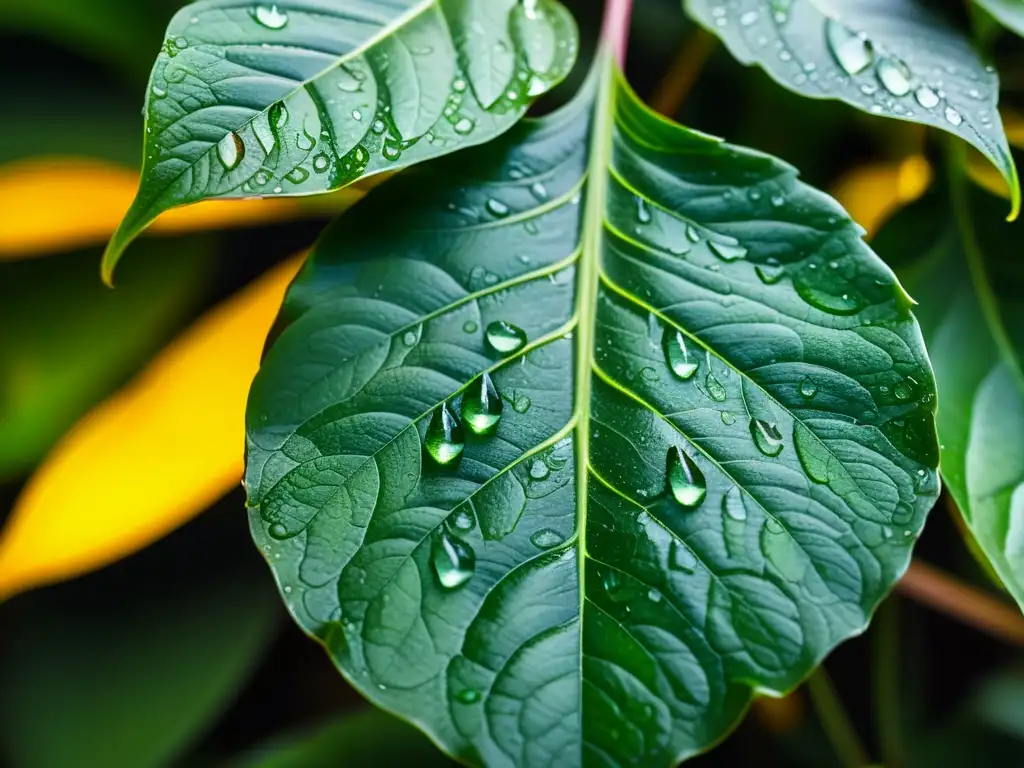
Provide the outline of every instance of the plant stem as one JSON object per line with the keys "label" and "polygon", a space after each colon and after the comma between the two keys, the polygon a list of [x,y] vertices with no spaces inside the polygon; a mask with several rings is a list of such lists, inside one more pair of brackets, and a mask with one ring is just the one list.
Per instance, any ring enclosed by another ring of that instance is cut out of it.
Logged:
{"label": "plant stem", "polygon": [[604,23],[601,38],[602,42],[608,47],[620,69],[624,69],[627,49],[630,22],[633,0],[606,0],[604,14]]}
{"label": "plant stem", "polygon": [[903,735],[903,720],[898,686],[900,641],[898,597],[890,596],[879,608],[873,623],[873,666],[876,730],[884,765],[888,768],[902,768],[905,764],[905,745]]}
{"label": "plant stem", "polygon": [[868,765],[867,754],[824,668],[820,666],[806,681],[807,690],[822,726],[844,768],[861,768]]}
{"label": "plant stem", "polygon": [[651,108],[663,115],[671,117],[676,114],[688,95],[708,58],[717,46],[717,38],[702,28],[698,26],[692,35],[684,41],[661,81],[653,92],[649,101]]}
{"label": "plant stem", "polygon": [[1014,607],[958,580],[927,564],[915,559],[897,588],[900,594],[918,601],[967,625],[1014,645],[1024,646],[1024,616]]}

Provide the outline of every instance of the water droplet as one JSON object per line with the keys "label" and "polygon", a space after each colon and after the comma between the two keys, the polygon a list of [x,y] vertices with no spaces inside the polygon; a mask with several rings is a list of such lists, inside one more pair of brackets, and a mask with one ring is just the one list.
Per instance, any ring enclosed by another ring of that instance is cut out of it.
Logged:
{"label": "water droplet", "polygon": [[457,93],[461,93],[466,90],[467,84],[465,80],[461,78],[457,78],[453,81],[452,86],[453,90]]}
{"label": "water droplet", "polygon": [[705,386],[709,397],[716,402],[724,402],[727,398],[727,391],[720,381],[714,376],[713,372],[709,371],[705,379]]}
{"label": "water droplet", "polygon": [[496,199],[492,198],[487,200],[485,206],[488,212],[497,218],[503,218],[509,215],[510,211],[507,205]]}
{"label": "water droplet", "polygon": [[706,482],[703,474],[699,468],[685,452],[674,446],[668,450],[667,461],[667,469],[668,487],[676,501],[683,507],[687,509],[694,509],[700,506],[706,495]]}
{"label": "water droplet", "polygon": [[288,538],[289,532],[286,526],[282,523],[278,522],[271,525],[268,531],[271,537],[279,540]]}
{"label": "water droplet", "polygon": [[514,353],[523,347],[527,341],[527,335],[523,330],[512,324],[504,321],[494,321],[488,325],[485,331],[485,337],[488,344],[493,351],[502,354]]}
{"label": "water droplet", "polygon": [[735,415],[728,411],[721,411],[720,416],[721,420],[725,425],[729,426],[735,423],[736,419]]}
{"label": "water droplet", "polygon": [[747,248],[736,244],[725,243],[709,240],[708,245],[710,249],[713,253],[724,261],[729,262],[744,258],[747,253]]}
{"label": "water droplet", "polygon": [[272,104],[268,112],[268,121],[271,126],[278,129],[282,128],[287,124],[289,117],[288,111],[283,102],[279,101]]}
{"label": "water droplet", "polygon": [[283,28],[288,22],[288,18],[287,13],[280,11],[276,5],[265,6],[261,4],[254,9],[253,16],[256,21],[263,26],[275,30]]}
{"label": "water droplet", "polygon": [[401,147],[396,142],[386,141],[381,151],[384,158],[390,161],[395,161],[399,159],[401,155]]}
{"label": "water droplet", "polygon": [[218,157],[224,168],[228,171],[235,169],[240,163],[245,155],[245,146],[243,141],[239,135],[232,131],[227,134],[217,143],[216,148]]}
{"label": "water droplet", "polygon": [[829,49],[841,67],[847,74],[854,75],[862,71],[872,63],[873,53],[871,43],[836,20],[829,18],[826,23],[826,37]]}
{"label": "water droplet", "polygon": [[913,388],[907,381],[900,381],[893,389],[893,393],[898,400],[905,401],[911,398],[913,394]]}
{"label": "water droplet", "polygon": [[475,520],[473,515],[465,510],[461,509],[451,514],[445,521],[451,530],[464,533],[475,529]]}
{"label": "water droplet", "polygon": [[548,195],[547,191],[544,185],[540,182],[536,182],[531,185],[530,190],[534,197],[540,201],[546,200]]}
{"label": "water droplet", "polygon": [[446,589],[455,589],[467,583],[475,572],[475,553],[469,544],[454,536],[443,528],[435,538],[432,549],[432,561],[435,572],[442,587]]}
{"label": "water droplet", "polygon": [[475,321],[471,320],[467,320],[462,327],[464,332],[470,334],[475,333],[478,329],[478,325]]}
{"label": "water droplet", "polygon": [[755,10],[750,10],[741,15],[739,20],[741,25],[745,27],[753,25],[759,19],[759,13]]}
{"label": "water droplet", "polygon": [[313,161],[313,168],[318,173],[323,173],[329,166],[329,157],[325,154],[318,154]]}
{"label": "water droplet", "polygon": [[802,381],[799,388],[800,394],[806,399],[811,400],[817,393],[817,387],[810,377],[805,377]]}
{"label": "water droplet", "polygon": [[777,208],[782,206],[785,202],[785,198],[783,194],[779,193],[772,195],[770,199],[772,206]]}
{"label": "water droplet", "polygon": [[686,236],[692,243],[696,243],[700,241],[700,235],[694,226],[688,225],[686,229]]}
{"label": "water droplet", "polygon": [[163,98],[167,96],[167,91],[154,83],[151,89],[152,96],[158,99]]}
{"label": "water droplet", "polygon": [[642,197],[636,197],[635,200],[636,206],[637,220],[642,224],[648,224],[651,220],[651,214],[646,202]]}
{"label": "water droplet", "polygon": [[909,523],[913,520],[915,512],[913,507],[909,504],[905,502],[901,502],[896,507],[892,514],[891,520],[894,525],[905,525]]}
{"label": "water droplet", "polygon": [[307,151],[312,150],[316,143],[316,138],[304,132],[296,135],[296,147],[303,151]]}
{"label": "water droplet", "polygon": [[755,418],[750,420],[750,431],[756,446],[761,453],[770,457],[777,456],[783,449],[783,438],[775,423],[768,422],[764,420]]}
{"label": "water droplet", "polygon": [[407,347],[411,347],[415,345],[417,341],[417,333],[411,330],[406,332],[403,336],[403,342]]}
{"label": "water droplet", "polygon": [[531,398],[524,394],[517,392],[513,392],[512,408],[518,413],[522,414],[528,412],[532,404]]}
{"label": "water droplet", "polygon": [[480,700],[481,695],[479,691],[472,689],[462,689],[455,694],[456,701],[462,704],[470,705],[476,703]]}
{"label": "water droplet", "polygon": [[546,462],[540,459],[535,459],[531,464],[529,473],[531,478],[537,480],[545,480],[550,474],[550,469],[546,463]]}
{"label": "water droplet", "polygon": [[879,61],[876,70],[878,78],[884,87],[892,94],[899,97],[905,96],[911,89],[912,74],[908,66],[900,59],[890,56],[886,56]]}
{"label": "water droplet", "polygon": [[291,170],[285,177],[288,181],[294,184],[299,184],[308,179],[309,173],[303,166],[298,166]]}
{"label": "water droplet", "polygon": [[936,107],[939,103],[939,97],[929,86],[920,86],[915,92],[915,98],[922,107],[929,109]]}
{"label": "water droplet", "polygon": [[697,563],[697,559],[691,550],[681,542],[673,540],[670,546],[668,564],[670,569],[687,573],[692,573]]}
{"label": "water droplet", "polygon": [[358,110],[354,110],[353,109],[352,114],[353,119],[357,121],[361,121],[362,117],[362,113]]}
{"label": "water droplet", "polygon": [[488,373],[485,372],[470,383],[463,396],[462,405],[462,416],[463,420],[475,434],[482,435],[487,434],[495,429],[500,419],[503,409],[503,403]]}
{"label": "water droplet", "polygon": [[453,128],[455,132],[461,135],[469,134],[474,128],[475,124],[473,120],[463,117],[454,124]]}
{"label": "water droplet", "polygon": [[442,466],[451,464],[462,454],[465,443],[465,437],[463,427],[446,402],[435,411],[427,430],[425,440],[425,448],[432,458]]}
{"label": "water droplet", "polygon": [[666,361],[673,373],[682,380],[690,379],[695,373],[700,365],[698,360],[690,360],[688,351],[683,334],[666,327],[663,337],[663,346],[666,357]]}
{"label": "water droplet", "polygon": [[755,272],[761,282],[767,285],[773,285],[779,282],[785,275],[785,269],[777,265],[756,265]]}
{"label": "water droplet", "polygon": [[722,502],[722,509],[724,514],[731,519],[738,521],[745,521],[747,517],[747,510],[743,500],[743,496],[742,491],[736,486],[732,486],[723,497]]}
{"label": "water droplet", "polygon": [[552,529],[541,529],[533,534],[530,538],[531,543],[536,547],[544,550],[556,547],[564,541],[563,537],[556,531]]}
{"label": "water droplet", "polygon": [[958,111],[951,107],[947,106],[944,115],[946,120],[953,126],[959,126],[962,122],[962,116]]}

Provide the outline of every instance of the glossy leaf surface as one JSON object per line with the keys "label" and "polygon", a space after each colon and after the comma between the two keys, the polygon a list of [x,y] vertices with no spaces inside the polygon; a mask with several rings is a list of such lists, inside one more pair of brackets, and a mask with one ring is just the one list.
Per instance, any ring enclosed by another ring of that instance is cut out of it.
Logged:
{"label": "glossy leaf surface", "polygon": [[597,81],[570,106],[543,121],[528,121],[491,145],[404,175],[369,195],[325,235],[286,298],[276,338],[251,392],[247,416],[250,525],[300,626],[323,642],[345,675],[371,700],[410,719],[461,760],[490,766],[667,765],[712,745],[736,723],[755,690],[792,689],[837,642],[863,629],[877,603],[900,575],[937,491],[932,382],[919,331],[896,279],[860,240],[860,231],[833,200],[801,183],[791,166],[664,121],[647,111],[599,58]]}
{"label": "glossy leaf surface", "polygon": [[[940,437],[943,478],[976,540],[1005,586],[1024,608],[1024,426],[1024,376],[1020,357],[1024,344],[1024,303],[1018,299],[1022,282],[1012,229],[999,220],[999,200],[981,192],[961,212],[967,219],[956,220],[947,202],[930,196],[893,219],[878,235],[878,252],[897,259],[911,252],[920,258],[919,266],[907,265],[908,283],[921,305],[920,316],[941,396],[937,422]],[[956,224],[978,230],[976,248],[966,249]]]}
{"label": "glossy leaf surface", "polygon": [[171,22],[151,77],[145,105],[146,137],[140,193],[108,246],[103,265],[108,278],[125,246],[164,209],[209,198],[312,194],[338,188],[370,174],[396,169],[493,138],[519,120],[531,101],[566,75],[576,57],[576,32],[573,20],[562,6],[551,0],[305,0],[276,4],[232,0],[203,0],[183,8]]}
{"label": "glossy leaf surface", "polygon": [[999,170],[1013,191],[1012,216],[1019,210],[1021,189],[997,109],[999,85],[995,70],[978,59],[967,34],[919,0],[685,0],[690,14],[724,41],[733,55],[744,64],[757,64],[783,86],[808,97],[839,100],[870,113],[932,126],[955,134],[981,151]]}

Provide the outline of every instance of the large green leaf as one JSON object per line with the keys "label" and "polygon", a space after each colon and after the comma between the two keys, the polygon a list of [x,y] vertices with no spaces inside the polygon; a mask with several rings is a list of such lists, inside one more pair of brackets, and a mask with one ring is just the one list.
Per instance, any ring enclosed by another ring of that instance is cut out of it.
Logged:
{"label": "large green leaf", "polygon": [[518,121],[532,100],[565,76],[574,61],[577,43],[574,23],[567,11],[553,0],[303,0],[280,4],[203,0],[183,8],[173,19],[152,73],[145,106],[146,124],[145,151],[139,193],[103,257],[107,279],[126,245],[164,209],[209,198],[238,198],[266,195],[306,195],[338,188],[367,175],[396,169],[491,139]]}
{"label": "large green leaf", "polygon": [[890,270],[861,242],[859,229],[833,200],[799,181],[793,167],[664,121],[643,107],[601,56],[590,88],[560,114],[523,125],[489,146],[401,176],[370,195],[327,232],[287,296],[277,338],[252,389],[247,418],[250,525],[300,626],[323,642],[345,675],[373,702],[408,717],[459,759],[490,766],[665,765],[711,746],[737,722],[753,693],[791,690],[837,642],[864,629],[875,606],[902,573],[937,489],[932,377],[909,302]]}
{"label": "large green leaf", "polygon": [[1024,35],[1024,2],[1020,0],[973,0],[976,4],[989,12],[999,23],[1020,35]]}
{"label": "large green leaf", "polygon": [[[965,195],[958,203],[959,222],[943,197],[929,197],[894,218],[878,235],[878,252],[896,258],[911,253],[922,257],[917,269],[907,268],[908,283],[921,305],[920,317],[942,399],[937,418],[941,447],[942,475],[976,541],[1009,591],[1024,608],[1024,440],[1024,377],[1019,350],[1024,348],[1024,279],[1013,267],[1017,257],[1016,241],[999,218],[999,199],[979,193],[972,209]],[[977,240],[972,233],[976,224],[983,239]],[[957,224],[967,232],[963,240]]]}
{"label": "large green leaf", "polygon": [[1001,172],[1012,191],[1012,219],[1020,208],[1020,185],[997,108],[999,89],[996,71],[980,61],[966,35],[919,0],[685,0],[690,14],[724,41],[733,55],[744,64],[758,64],[780,84],[804,96],[839,100],[870,113],[925,124],[953,133],[980,150]]}

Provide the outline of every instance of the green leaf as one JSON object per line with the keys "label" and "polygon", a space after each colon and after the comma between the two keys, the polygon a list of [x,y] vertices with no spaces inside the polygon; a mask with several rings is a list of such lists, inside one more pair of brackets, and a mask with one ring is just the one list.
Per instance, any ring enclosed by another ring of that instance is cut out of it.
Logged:
{"label": "green leaf", "polygon": [[1020,0],[973,0],[977,5],[990,13],[999,23],[1018,34],[1024,36],[1024,3]]}
{"label": "green leaf", "polygon": [[862,631],[879,600],[902,574],[937,490],[932,381],[922,340],[901,288],[836,202],[806,185],[782,162],[664,121],[641,105],[601,54],[593,82],[574,103],[544,121],[527,121],[494,144],[403,175],[372,193],[327,232],[285,299],[280,330],[251,391],[247,417],[250,524],[300,626],[323,642],[343,673],[371,700],[410,719],[459,760],[488,765],[667,765],[714,745],[737,722],[755,691],[790,691],[840,640]]}
{"label": "green leaf", "polygon": [[[942,476],[977,543],[1006,587],[1024,608],[1024,420],[1024,379],[1019,352],[1024,346],[1024,303],[1019,298],[1024,281],[1020,272],[1014,273],[1015,241],[998,215],[999,199],[979,193],[973,205],[959,185],[955,213],[942,197],[929,197],[898,215],[880,232],[877,241],[880,254],[922,256],[920,265],[907,271],[908,285],[921,303],[920,317],[942,399],[937,418],[941,449]],[[981,240],[973,234],[976,226]]]}
{"label": "green leaf", "polygon": [[439,755],[429,740],[407,723],[376,709],[370,709],[341,717],[316,729],[295,735],[280,743],[266,745],[257,750],[251,758],[239,763],[250,768],[321,768],[332,765],[391,766],[414,765],[420,768],[452,766],[451,762]]}
{"label": "green leaf", "polygon": [[308,195],[342,187],[370,174],[397,169],[491,139],[518,121],[532,100],[563,78],[575,59],[577,40],[573,18],[554,0],[519,3],[514,0],[304,0],[282,4],[205,0],[184,7],[172,20],[152,74],[146,100],[145,152],[139,193],[103,256],[107,280],[126,245],[164,209],[205,199],[279,195]]}
{"label": "green leaf", "polygon": [[178,325],[203,297],[198,288],[210,271],[212,250],[209,239],[148,240],[142,248],[147,257],[125,272],[121,290],[112,293],[95,278],[95,251],[78,252],[58,257],[0,264],[0,327],[18,330],[0,335],[0,480],[9,479],[30,468],[85,411],[126,379],[133,369],[169,339]]}
{"label": "green leaf", "polygon": [[1010,186],[1012,202],[1011,220],[1019,213],[1021,195],[1018,176],[997,109],[999,90],[998,76],[992,67],[982,64],[963,31],[918,0],[685,0],[690,14],[724,41],[732,54],[745,65],[757,64],[783,86],[806,97],[839,100],[870,113],[936,127],[962,138],[983,153],[997,168]]}

